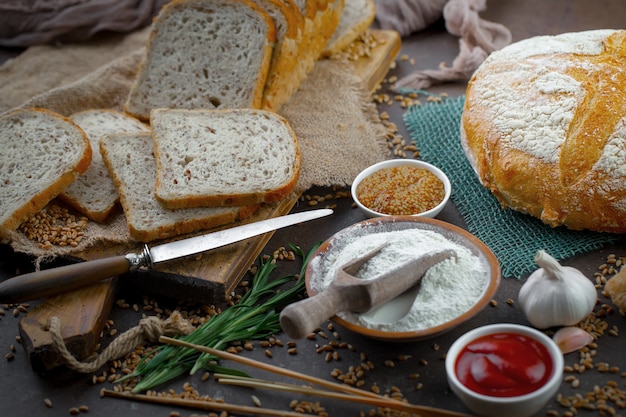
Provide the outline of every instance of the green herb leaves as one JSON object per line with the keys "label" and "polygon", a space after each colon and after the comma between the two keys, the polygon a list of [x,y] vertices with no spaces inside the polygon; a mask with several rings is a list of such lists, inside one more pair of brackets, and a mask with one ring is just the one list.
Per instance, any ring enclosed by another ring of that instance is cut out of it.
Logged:
{"label": "green herb leaves", "polygon": [[[296,300],[305,288],[304,272],[310,259],[319,245],[318,243],[305,255],[300,248],[290,245],[294,252],[304,260],[298,277],[292,275],[276,279],[269,279],[276,266],[271,260],[259,259],[260,265],[252,281],[252,286],[242,297],[238,303],[225,309],[219,314],[212,317],[190,334],[178,338],[187,342],[222,350],[235,341],[255,340],[264,339],[280,331],[279,317],[281,308]],[[171,380],[187,372],[192,374],[201,369],[223,373],[234,373],[241,374],[241,372],[220,367],[215,364],[217,357],[202,353],[190,348],[168,345],[160,346],[155,356],[143,358],[133,373],[117,381],[138,377],[142,377],[132,392],[141,392]],[[287,289],[282,288],[295,279],[295,283]]]}

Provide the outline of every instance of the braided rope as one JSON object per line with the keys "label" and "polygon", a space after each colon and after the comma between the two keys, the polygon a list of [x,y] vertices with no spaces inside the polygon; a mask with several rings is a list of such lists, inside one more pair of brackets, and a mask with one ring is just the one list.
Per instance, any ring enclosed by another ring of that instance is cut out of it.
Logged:
{"label": "braided rope", "polygon": [[146,339],[155,342],[163,335],[168,336],[174,336],[184,334],[188,334],[194,330],[193,326],[178,313],[174,312],[166,321],[153,316],[142,319],[136,326],[121,334],[106,347],[100,354],[85,362],[78,361],[68,349],[63,338],[61,320],[57,317],[50,317],[48,324],[48,330],[52,339],[53,348],[59,353],[68,368],[81,373],[90,373],[97,370],[109,361],[120,358],[140,345]]}

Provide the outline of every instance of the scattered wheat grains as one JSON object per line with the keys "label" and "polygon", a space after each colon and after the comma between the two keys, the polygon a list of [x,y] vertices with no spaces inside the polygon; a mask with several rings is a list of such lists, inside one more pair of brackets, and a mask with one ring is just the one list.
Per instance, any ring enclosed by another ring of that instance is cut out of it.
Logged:
{"label": "scattered wheat grains", "polygon": [[[600,298],[593,312],[577,326],[590,333],[595,340],[585,347],[579,350],[577,363],[567,364],[564,369],[564,381],[573,390],[579,389],[584,382],[584,374],[592,371],[624,378],[626,373],[620,372],[619,366],[613,366],[605,362],[594,362],[598,349],[598,340],[606,334],[612,337],[619,337],[619,330],[616,325],[610,326],[605,318],[614,313],[615,308],[607,303],[601,303]],[[626,408],[626,390],[619,389],[619,384],[613,379],[609,379],[602,385],[596,385],[589,391],[569,395],[557,394],[557,403],[566,410],[561,414],[555,410],[549,410],[547,415],[552,416],[572,417],[578,415],[581,410],[596,411],[599,416],[617,416],[619,410]],[[621,269],[626,262],[626,257],[618,257],[614,254],[610,254],[594,275],[597,290],[601,293],[606,282]]]}
{"label": "scattered wheat grains", "polygon": [[[146,317],[147,312],[164,319],[176,311],[184,318],[197,327],[213,316],[220,313],[221,309],[214,305],[190,306],[181,303],[175,309],[161,308],[156,300],[148,297],[143,297],[143,303],[131,304],[124,299],[119,299],[114,303],[118,308],[125,309],[132,308],[133,312],[142,313],[142,317]],[[123,358],[111,361],[108,369],[93,375],[91,380],[92,384],[98,384],[106,382],[115,382],[123,376],[131,374],[142,359],[150,358],[156,347],[147,345],[141,345]],[[212,401],[223,402],[222,398],[213,398],[207,395],[202,395],[186,381],[181,392],[177,392],[173,389],[161,392],[148,390],[145,395],[184,398],[205,401]],[[280,261],[292,261],[296,259],[295,254],[284,247],[279,247],[270,255],[263,255],[265,261],[270,260],[274,263]],[[279,338],[272,336],[259,342],[259,345],[266,348],[264,353],[268,357],[272,356],[271,348],[286,345]],[[254,350],[254,344],[250,341],[239,341],[231,343],[227,350],[236,354],[246,350]],[[137,381],[132,378],[123,382],[114,383],[113,390],[119,392],[131,392]],[[103,331],[107,331],[107,335],[111,335],[111,330],[115,323],[111,320],[107,320]],[[243,280],[239,286],[239,291],[247,291],[249,285],[248,281]],[[206,372],[201,377],[202,382],[209,381],[210,373]],[[296,349],[296,342],[290,341],[286,343],[289,349]],[[228,417],[228,413],[224,412],[220,414],[211,413],[210,416],[221,417]],[[238,298],[238,294],[232,294],[231,304],[235,303]],[[319,415],[324,416],[323,406],[312,407],[321,410]],[[256,266],[252,266],[248,274],[254,274]]]}
{"label": "scattered wheat grains", "polygon": [[76,247],[83,240],[88,224],[88,218],[75,215],[66,208],[53,204],[51,204],[31,216],[19,226],[19,230],[29,239],[37,243],[38,247],[45,250],[51,249],[54,245],[63,247],[67,246]]}

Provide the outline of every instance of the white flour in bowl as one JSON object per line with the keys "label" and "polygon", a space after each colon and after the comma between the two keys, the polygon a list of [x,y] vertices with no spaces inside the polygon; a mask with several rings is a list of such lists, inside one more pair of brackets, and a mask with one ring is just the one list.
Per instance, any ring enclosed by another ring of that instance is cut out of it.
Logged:
{"label": "white flour in bowl", "polygon": [[344,312],[338,314],[342,319],[367,328],[393,332],[400,332],[422,330],[442,324],[455,318],[469,310],[481,296],[488,284],[488,273],[483,261],[466,247],[450,240],[438,232],[420,229],[406,229],[377,233],[362,233],[346,234],[334,241],[330,250],[323,256],[314,258],[311,262],[312,274],[316,281],[309,284],[319,292],[327,287],[334,279],[336,271],[350,261],[387,242],[387,246],[360,269],[356,276],[362,279],[374,279],[384,272],[394,269],[409,260],[439,249],[451,249],[456,252],[457,258],[447,259],[430,268],[422,279],[419,292],[409,313],[397,322],[385,324],[372,324],[356,313]]}

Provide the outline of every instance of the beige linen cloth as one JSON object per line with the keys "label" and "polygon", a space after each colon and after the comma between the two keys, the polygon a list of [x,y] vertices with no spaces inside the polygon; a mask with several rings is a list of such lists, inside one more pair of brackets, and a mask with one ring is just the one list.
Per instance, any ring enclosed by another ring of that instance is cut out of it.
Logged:
{"label": "beige linen cloth", "polygon": [[440,83],[462,80],[469,80],[472,74],[491,52],[502,48],[511,42],[512,36],[508,28],[498,23],[488,21],[480,18],[479,13],[487,8],[487,0],[375,0],[378,21],[382,29],[394,29],[402,36],[406,36],[414,32],[424,29],[443,17],[447,31],[451,34],[459,37],[459,53],[450,67],[415,71],[397,81],[393,88],[424,89]]}
{"label": "beige linen cloth", "polygon": [[[302,166],[297,191],[302,192],[313,186],[348,185],[363,168],[389,157],[385,136],[386,130],[378,118],[377,110],[360,79],[353,75],[349,63],[335,60],[318,61],[313,71],[300,89],[280,112],[291,124],[299,140],[302,157]],[[31,47],[18,57],[0,66],[0,113],[19,107],[39,107],[46,108],[66,116],[85,109],[106,108],[121,110],[143,56],[150,28],[146,28],[126,35],[97,36],[87,43]],[[120,213],[103,225],[90,221],[85,238],[77,248],[57,248],[52,251],[43,251],[21,233],[16,233],[11,242],[15,250],[37,256],[38,262],[45,258],[71,254],[97,244],[114,244],[123,247],[133,245],[127,229],[124,216]],[[255,218],[264,216],[262,211]]]}
{"label": "beige linen cloth", "polygon": [[1,0],[0,5],[0,45],[14,47],[25,47],[44,44],[53,41],[61,40],[84,41],[90,38],[96,33],[104,31],[114,31],[123,33],[149,25],[152,18],[168,0]]}

